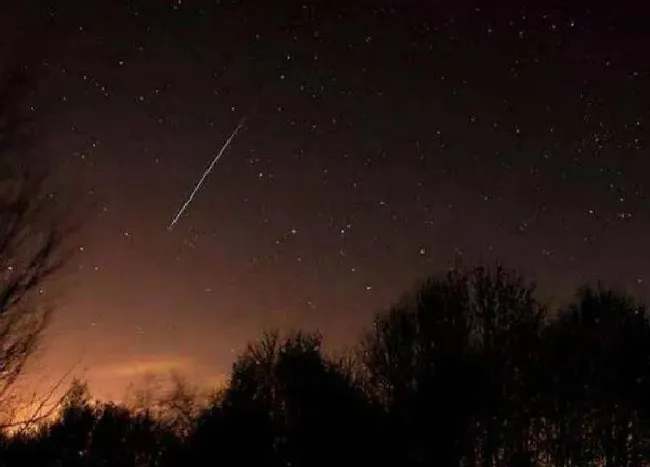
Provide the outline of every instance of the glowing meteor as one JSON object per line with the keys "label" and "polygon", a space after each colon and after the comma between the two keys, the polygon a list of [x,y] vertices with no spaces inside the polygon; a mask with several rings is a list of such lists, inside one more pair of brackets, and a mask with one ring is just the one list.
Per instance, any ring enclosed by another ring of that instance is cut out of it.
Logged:
{"label": "glowing meteor", "polygon": [[221,149],[212,161],[201,177],[190,195],[169,225],[167,229],[171,231],[180,218],[190,205],[194,197],[201,187],[203,183],[232,141],[243,127],[246,120],[247,116],[244,116],[235,129],[228,138]]}

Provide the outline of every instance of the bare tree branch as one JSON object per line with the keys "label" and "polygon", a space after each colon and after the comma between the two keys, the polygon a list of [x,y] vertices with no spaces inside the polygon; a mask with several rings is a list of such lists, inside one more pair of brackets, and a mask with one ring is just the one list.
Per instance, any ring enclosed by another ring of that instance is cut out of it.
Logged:
{"label": "bare tree branch", "polygon": [[65,381],[70,375],[79,362],[77,361],[53,384],[48,392],[36,402],[36,395],[35,393],[31,405],[37,404],[30,415],[23,419],[0,425],[0,430],[6,430],[20,427],[19,433],[24,433],[36,424],[51,417],[57,409],[59,409],[68,396],[69,390],[65,392],[55,400],[57,401],[44,411],[45,407],[54,399],[56,393],[61,387]]}
{"label": "bare tree branch", "polygon": [[[34,28],[39,27],[42,16],[28,8],[23,12],[28,24],[23,29],[15,46],[0,59],[0,175],[0,404],[6,406],[12,397],[8,393],[23,373],[27,362],[37,349],[43,333],[50,321],[53,309],[46,301],[46,290],[55,274],[66,264],[74,250],[65,248],[64,243],[79,226],[71,223],[65,227],[54,198],[45,190],[45,177],[37,175],[27,162],[25,143],[33,143],[33,138],[29,131],[31,120],[22,109],[26,99],[32,92],[40,75],[44,48],[49,44],[34,40]],[[48,395],[41,402],[46,405],[52,396]]]}

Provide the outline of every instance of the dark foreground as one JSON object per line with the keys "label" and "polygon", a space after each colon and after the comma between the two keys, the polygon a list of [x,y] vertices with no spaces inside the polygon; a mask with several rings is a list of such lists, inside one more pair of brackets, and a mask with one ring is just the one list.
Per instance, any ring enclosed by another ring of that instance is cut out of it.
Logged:
{"label": "dark foreground", "polygon": [[377,318],[359,343],[358,351],[337,360],[321,352],[319,335],[297,333],[286,336],[268,334],[249,346],[234,364],[230,384],[202,405],[193,390],[179,380],[172,391],[152,403],[142,397],[126,406],[91,401],[83,384],[73,385],[54,422],[33,424],[1,439],[0,466],[372,466],[642,466],[650,456],[650,327],[645,308],[624,295],[601,288],[582,288],[573,303],[551,313],[536,300],[532,287],[512,273],[499,268],[490,270],[480,268],[431,279]]}

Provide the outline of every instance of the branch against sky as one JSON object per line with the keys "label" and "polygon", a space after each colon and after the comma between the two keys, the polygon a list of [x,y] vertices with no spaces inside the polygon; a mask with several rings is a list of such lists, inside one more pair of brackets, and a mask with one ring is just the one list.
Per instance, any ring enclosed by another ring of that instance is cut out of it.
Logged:
{"label": "branch against sky", "polygon": [[33,25],[30,18],[14,47],[1,57],[0,76],[0,402],[7,412],[0,415],[10,419],[15,410],[7,410],[10,401],[17,401],[12,389],[24,372],[26,363],[33,356],[50,321],[53,308],[46,298],[46,288],[55,274],[60,272],[72,252],[64,246],[64,240],[71,237],[73,226],[65,223],[54,196],[46,190],[46,176],[37,173],[37,168],[30,165],[26,156],[27,146],[35,142],[31,131],[31,117],[24,112],[25,103],[36,87],[43,49],[29,37],[28,33]]}

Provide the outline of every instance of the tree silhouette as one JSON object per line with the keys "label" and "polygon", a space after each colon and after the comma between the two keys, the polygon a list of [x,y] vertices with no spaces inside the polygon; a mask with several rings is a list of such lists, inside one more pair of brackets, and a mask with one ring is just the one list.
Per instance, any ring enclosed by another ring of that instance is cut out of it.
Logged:
{"label": "tree silhouette", "polygon": [[48,279],[62,266],[64,258],[61,254],[62,232],[55,224],[44,223],[47,201],[37,197],[28,180],[24,179],[19,181],[11,182],[0,188],[0,300],[0,396],[4,395],[20,375],[27,360],[34,352],[40,336],[48,322],[49,315],[51,310],[39,304],[39,298]]}
{"label": "tree silhouette", "polygon": [[158,403],[159,409],[159,417],[165,424],[169,430],[175,433],[180,437],[185,438],[191,433],[195,421],[198,414],[202,408],[202,403],[199,392],[199,388],[191,383],[179,373],[174,372],[170,374],[171,387],[162,395]]}
{"label": "tree silhouette", "polygon": [[[0,402],[5,407],[9,406],[10,390],[23,371],[26,363],[36,349],[43,331],[48,323],[51,311],[44,302],[43,292],[53,276],[61,267],[69,256],[70,251],[64,251],[63,238],[71,232],[71,228],[65,227],[52,199],[44,190],[44,178],[31,173],[18,155],[25,151],[25,143],[31,141],[26,131],[28,119],[20,109],[34,82],[32,73],[35,56],[31,42],[28,41],[13,50],[13,55],[7,58],[0,70]],[[11,410],[2,421],[2,426],[13,423]]]}
{"label": "tree silhouette", "polygon": [[545,418],[549,421],[544,436],[550,461],[557,465],[587,465],[626,466],[643,465],[642,458],[648,458],[644,448],[644,420],[648,420],[647,402],[650,356],[650,329],[645,308],[623,294],[600,286],[596,288],[584,287],[579,290],[576,301],[560,312],[558,317],[548,328],[545,339],[547,383],[544,387]]}
{"label": "tree silhouette", "polygon": [[271,466],[280,464],[276,455],[276,433],[274,423],[276,415],[273,390],[272,377],[278,345],[278,334],[265,334],[258,343],[249,344],[244,354],[240,356],[233,366],[231,381],[228,387],[217,396],[212,403],[199,417],[196,430],[191,440],[192,457],[195,465],[212,465],[211,458],[219,458],[224,466],[241,464]]}
{"label": "tree silhouette", "polygon": [[350,377],[335,363],[327,359],[321,351],[321,337],[316,334],[294,333],[282,339],[278,333],[267,333],[259,341],[252,343],[234,365],[230,383],[218,400],[200,419],[193,442],[196,455],[202,459],[210,458],[205,452],[211,452],[227,465],[253,462],[257,465],[291,465],[296,466],[357,465],[369,460],[380,462],[382,450],[376,445],[380,416],[366,400],[360,388],[354,386]]}
{"label": "tree silhouette", "polygon": [[85,461],[89,451],[89,445],[96,416],[94,409],[91,404],[87,384],[74,380],[61,407],[58,419],[52,424],[46,426],[42,433],[44,457],[68,466],[80,466],[85,465]]}
{"label": "tree silhouette", "polygon": [[[544,309],[533,297],[533,288],[515,274],[499,266],[493,269],[477,268],[466,271],[451,271],[442,279],[431,277],[414,293],[405,297],[384,315],[378,316],[372,329],[365,338],[365,364],[370,381],[391,417],[396,439],[400,441],[406,465],[458,465],[464,463],[487,466],[505,462],[508,456],[526,450],[524,417],[514,417],[511,407],[521,408],[527,383],[521,374],[534,353],[534,345],[543,323]],[[505,446],[506,431],[515,426],[522,439],[511,438],[511,446]]]}
{"label": "tree silhouette", "polygon": [[431,277],[377,318],[362,340],[358,357],[331,358],[323,352],[320,334],[270,332],[250,344],[234,363],[229,383],[202,409],[189,383],[177,377],[171,390],[142,407],[91,402],[86,386],[76,381],[67,395],[57,418],[36,429],[0,438],[0,466],[206,466],[210,465],[315,466],[342,465],[492,467],[574,466],[639,467],[648,465],[650,361],[650,325],[645,308],[627,295],[602,287],[582,287],[574,300],[551,317],[534,297],[534,287],[514,272],[498,267],[451,271],[443,277]]}

